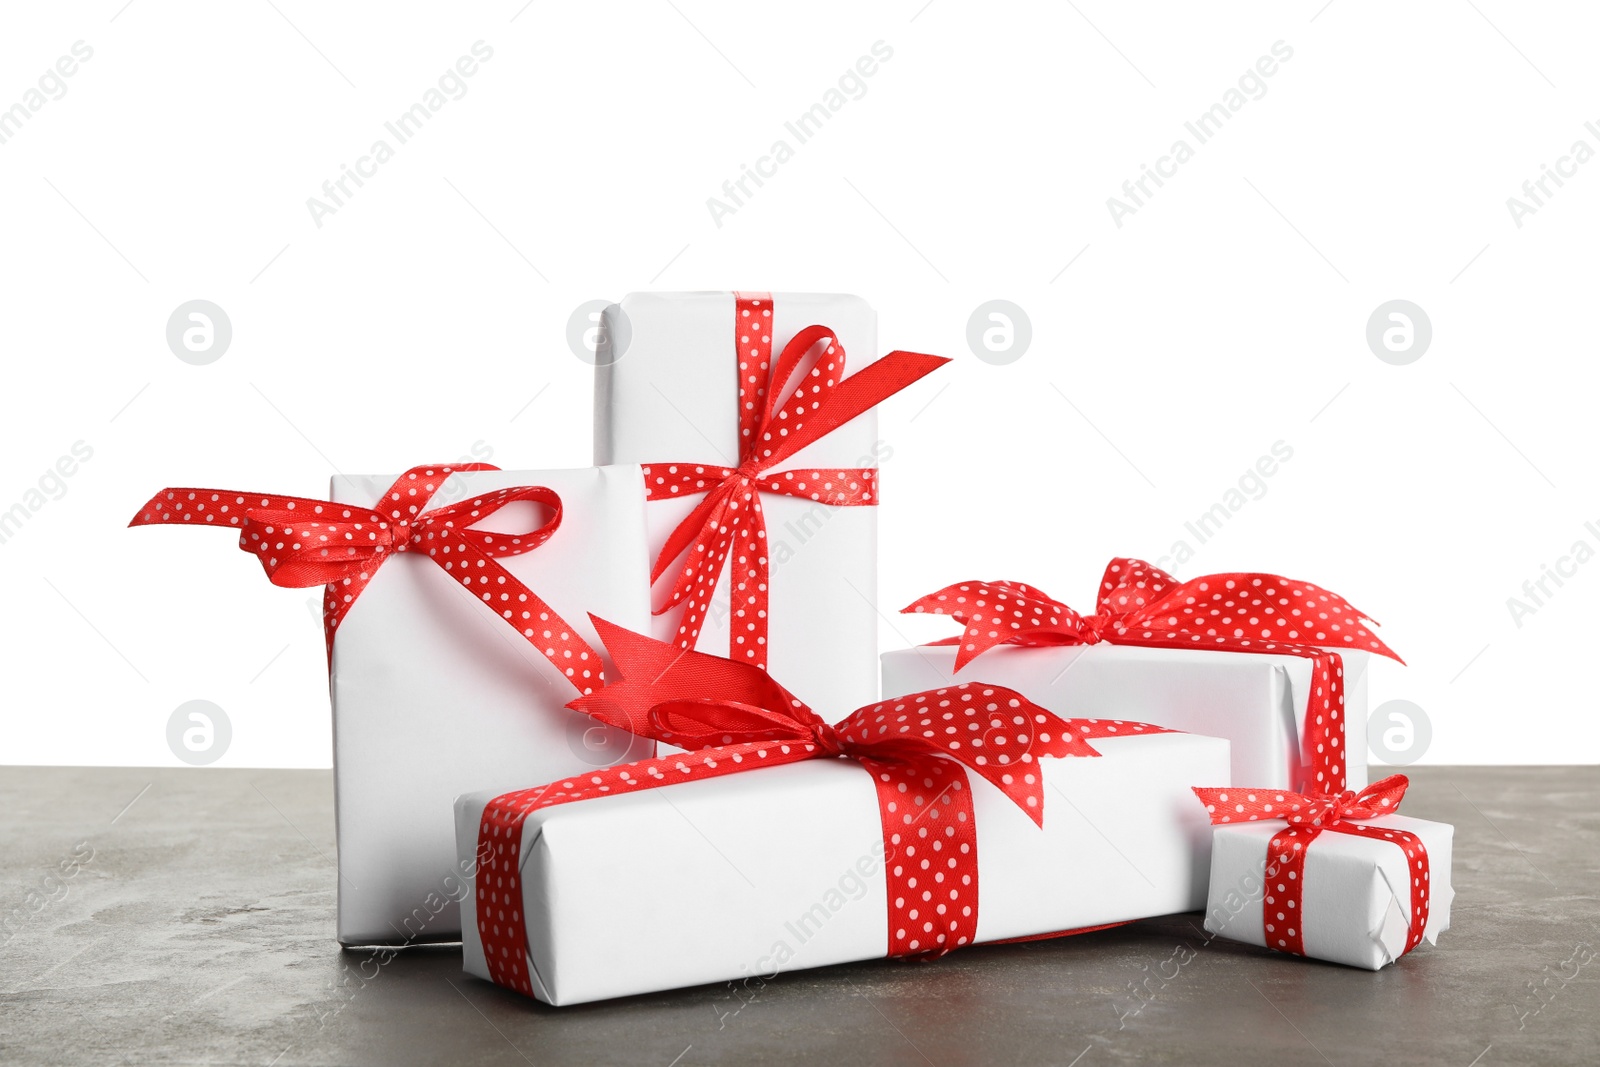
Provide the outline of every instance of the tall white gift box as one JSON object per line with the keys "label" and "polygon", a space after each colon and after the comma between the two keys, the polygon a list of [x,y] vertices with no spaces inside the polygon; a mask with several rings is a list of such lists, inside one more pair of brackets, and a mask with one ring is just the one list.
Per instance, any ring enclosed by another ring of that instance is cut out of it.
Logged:
{"label": "tall white gift box", "polygon": [[603,659],[588,612],[641,627],[648,625],[648,570],[641,470],[637,466],[505,471],[479,464],[414,468],[400,476],[336,476],[329,501],[203,489],[165,489],[149,501],[132,523],[213,526],[233,530],[278,586],[323,586],[332,706],[338,866],[337,938],[345,944],[386,945],[458,940],[467,878],[456,865],[450,804],[465,789],[517,786],[649,756],[654,743],[566,708],[571,699],[603,683]]}
{"label": "tall white gift box", "polygon": [[[876,468],[893,453],[879,438],[872,405],[945,361],[901,351],[878,357],[875,311],[858,297],[835,294],[696,292],[631,294],[603,312],[596,363],[595,462],[644,464],[651,499],[646,511],[653,560],[683,523],[707,532],[702,545],[675,552],[657,584],[655,636],[768,667],[816,707],[856,707],[877,695]],[[672,594],[685,565],[699,569],[680,602]],[[792,437],[810,442],[771,463]],[[804,350],[792,367],[784,358],[791,346]],[[835,426],[829,419],[842,410],[856,413]]]}

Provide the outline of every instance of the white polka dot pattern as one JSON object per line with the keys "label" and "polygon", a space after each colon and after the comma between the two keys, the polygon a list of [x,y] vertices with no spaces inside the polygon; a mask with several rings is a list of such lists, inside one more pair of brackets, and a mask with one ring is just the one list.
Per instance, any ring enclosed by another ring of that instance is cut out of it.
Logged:
{"label": "white polka dot pattern", "polygon": [[[168,488],[148,500],[129,526],[164,524],[233,528],[239,531],[239,548],[256,556],[272,583],[288,588],[325,584],[324,609],[325,633],[330,660],[337,627],[385,561],[402,552],[422,553],[490,607],[554,665],[581,694],[590,692],[605,679],[599,655],[558,613],[496,560],[530,551],[545,543],[561,527],[561,497],[547,487],[525,486],[504,489],[429,509],[428,502],[453,472],[500,469],[483,463],[415,467],[401,475],[372,509],[315,499],[211,489]],[[550,518],[532,531],[514,534],[476,530],[469,527],[518,500],[541,504],[550,509]]]}
{"label": "white polka dot pattern", "polygon": [[1163,571],[1138,559],[1112,559],[1101,581],[1096,615],[1085,616],[1026,584],[1005,581],[957,583],[921,598],[902,610],[952,615],[965,628],[962,637],[941,643],[957,643],[956,671],[989,649],[1002,644],[1049,646],[1106,642],[1165,648],[1190,648],[1297,656],[1312,661],[1312,677],[1302,732],[1307,767],[1302,787],[1337,792],[1346,786],[1343,663],[1335,648],[1358,649],[1400,659],[1366,627],[1364,616],[1341,597],[1312,584],[1268,574],[1241,572],[1210,575],[1181,584]]}
{"label": "white polka dot pattern", "polygon": [[967,772],[978,772],[1041,826],[1045,798],[1039,758],[1097,757],[1091,739],[1167,731],[1141,723],[1062,719],[1009,689],[973,682],[901,697],[859,709],[833,726],[750,664],[677,648],[595,619],[622,678],[568,705],[603,721],[693,750],[607,769],[495,798],[485,809],[479,834],[478,930],[493,981],[531,995],[520,880],[522,826],[529,814],[545,807],[815,758],[854,758],[874,779],[884,837],[888,894],[886,955],[938,955],[971,942],[976,934],[979,902],[976,829]]}
{"label": "white polka dot pattern", "polygon": [[[948,360],[896,351],[851,378],[844,377],[845,352],[830,330],[813,324],[796,334],[773,361],[772,298],[768,293],[735,293],[734,331],[740,435],[738,467],[690,463],[661,463],[644,466],[648,500],[670,499],[704,493],[704,499],[665,540],[651,574],[653,584],[687,553],[680,572],[655,614],[683,610],[675,642],[685,650],[696,647],[714,589],[732,559],[729,656],[764,669],[767,659],[770,569],[761,493],[785,495],[834,506],[873,506],[877,504],[876,470],[862,468],[773,471],[783,461]],[[786,402],[783,392],[799,376]]]}
{"label": "white polka dot pattern", "polygon": [[1269,949],[1305,956],[1303,928],[1304,869],[1306,853],[1323,832],[1342,833],[1392,842],[1406,854],[1411,886],[1408,933],[1403,955],[1416,947],[1424,936],[1428,918],[1430,876],[1426,849],[1418,836],[1395,828],[1360,823],[1396,812],[1409,784],[1405,776],[1396,774],[1371,784],[1359,793],[1346,790],[1334,795],[1239,787],[1193,789],[1207,807],[1213,825],[1280,820],[1287,825],[1269,841],[1263,901],[1263,937]]}

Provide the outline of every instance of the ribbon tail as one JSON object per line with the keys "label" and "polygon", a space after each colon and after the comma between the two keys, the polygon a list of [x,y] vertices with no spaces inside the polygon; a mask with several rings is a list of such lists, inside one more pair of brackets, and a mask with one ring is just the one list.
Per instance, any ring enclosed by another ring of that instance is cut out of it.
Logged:
{"label": "ribbon tail", "polygon": [[661,704],[712,701],[745,705],[771,710],[781,710],[795,722],[809,726],[819,721],[809,709],[763,671],[749,664],[700,652],[632,632],[591,616],[622,677],[567,705],[644,736],[654,736],[651,710]]}
{"label": "ribbon tail", "polygon": [[446,527],[438,538],[441,553],[455,555],[458,569],[449,569],[447,561],[441,564],[450,575],[513,628],[581,694],[588,695],[605,682],[602,658],[558,612],[496,560],[486,555],[455,527]]}
{"label": "ribbon tail", "polygon": [[738,548],[738,570],[730,572],[729,594],[731,611],[729,658],[749,663],[765,671],[767,664],[768,638],[768,613],[766,608],[770,578],[767,529],[759,493],[752,493],[748,510],[736,519],[732,533]]}
{"label": "ribbon tail", "polygon": [[[318,510],[335,506],[326,500],[208,488],[169,487],[161,490],[150,498],[127,524],[129,528],[146,525],[164,524],[239,528],[244,522],[247,508],[272,508],[303,512],[306,518],[312,518]],[[354,509],[364,513],[370,510],[362,507]]]}
{"label": "ribbon tail", "polygon": [[714,535],[716,524],[711,521],[712,517],[725,502],[728,491],[723,484],[706,493],[699,504],[675,527],[666,540],[652,568],[650,579],[654,584],[692,544],[705,543]]}
{"label": "ribbon tail", "polygon": [[799,451],[950,361],[948,358],[904,351],[894,351],[839,382],[810,414],[802,426],[789,432],[773,449],[762,449],[759,459],[763,469],[769,469],[785,461]]}
{"label": "ribbon tail", "polygon": [[703,614],[703,606],[709,603],[710,590],[706,590],[704,596],[699,595],[709,573],[712,588],[720,575],[730,537],[727,527],[730,521],[727,497],[719,497],[697,536],[690,543],[687,554],[664,602],[652,610],[653,615],[664,615],[681,604],[686,596],[693,602],[702,601],[702,611],[695,614]]}

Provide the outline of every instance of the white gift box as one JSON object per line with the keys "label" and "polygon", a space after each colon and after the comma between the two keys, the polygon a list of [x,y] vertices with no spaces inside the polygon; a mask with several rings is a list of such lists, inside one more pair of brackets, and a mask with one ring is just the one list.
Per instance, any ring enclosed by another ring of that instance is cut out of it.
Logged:
{"label": "white gift box", "polygon": [[[778,972],[884,957],[889,940],[883,832],[873,780],[860,764],[838,759],[815,760],[552,806],[533,812],[523,825],[521,881],[532,983],[538,1000],[564,1005],[725,980],[774,977]],[[1204,900],[1212,827],[1189,787],[1212,779],[1228,766],[1228,743],[1221,739],[1174,733],[1093,739],[1099,757],[1043,758],[1043,829],[992,784],[969,773],[977,832],[979,903],[976,942],[1002,940],[1198,909]],[[483,810],[497,792],[488,789],[456,800],[457,856],[463,869],[473,866]],[[474,976],[489,977],[474,913],[475,892],[462,901],[464,968]]]}
{"label": "white gift box", "polygon": [[[615,359],[603,352],[595,370],[595,461],[603,463],[739,465],[738,373],[733,292],[631,293],[605,312],[601,335],[626,344]],[[814,708],[852,709],[874,701],[877,695],[876,506],[830,506],[806,499],[763,493],[771,571],[767,668]],[[847,295],[772,293],[774,357],[797,332],[812,324],[829,328],[846,353],[845,373],[850,376],[878,359],[876,313],[862,299]],[[784,469],[877,468],[881,452],[874,412],[869,410],[803,449],[781,465]],[[699,493],[687,498],[650,501],[646,509],[652,563],[669,535],[704,497]],[[729,578],[726,570],[718,583],[696,648],[717,655],[729,656]],[[646,632],[667,642],[676,638],[681,609],[657,617]],[[661,580],[654,602],[659,605],[679,570],[675,565]]]}
{"label": "white gift box", "polygon": [[[1306,848],[1300,902],[1297,908],[1305,956],[1371,970],[1380,969],[1403,954],[1409,928],[1412,881],[1404,851],[1393,842],[1327,830]],[[1263,879],[1271,839],[1285,825],[1279,821],[1223,825],[1215,828],[1205,930],[1229,939],[1266,948],[1263,911],[1270,884]],[[1387,814],[1361,824],[1406,831],[1419,837],[1427,853],[1429,880],[1428,916],[1423,937],[1432,945],[1449,926],[1453,892],[1451,880],[1452,825]]]}
{"label": "white gift box", "polygon": [[[579,694],[570,681],[499,616],[425,555],[404,553],[389,557],[351,607],[334,636],[331,667],[339,879],[337,938],[345,944],[388,944],[459,940],[461,931],[459,905],[467,882],[457,868],[449,803],[466,788],[521,786],[653,754],[652,742],[597,723],[563,706]],[[527,485],[547,486],[562,498],[563,520],[549,540],[531,551],[497,559],[598,650],[601,646],[587,612],[633,627],[648,624],[648,570],[640,469],[633,465],[570,470],[454,472],[431,501],[433,507],[495,489]],[[332,478],[332,500],[371,506],[390,488],[394,476],[339,476]],[[510,532],[530,530],[544,521],[532,502],[511,504],[474,528]]]}
{"label": "white gift box", "polygon": [[[1309,758],[1302,745],[1313,663],[1302,657],[1241,652],[1150,648],[1104,642],[1092,645],[1033,647],[1003,645],[984,652],[957,674],[953,671],[957,647],[929,645],[882,654],[883,692],[907,692],[949,685],[956,681],[979,681],[1009,687],[1062,717],[1119,718],[1228,739],[1232,744],[1232,769],[1226,782],[1280,789],[1301,789]],[[1345,722],[1352,725],[1346,740],[1347,787],[1358,790],[1367,784],[1366,737],[1368,652],[1344,652]]]}

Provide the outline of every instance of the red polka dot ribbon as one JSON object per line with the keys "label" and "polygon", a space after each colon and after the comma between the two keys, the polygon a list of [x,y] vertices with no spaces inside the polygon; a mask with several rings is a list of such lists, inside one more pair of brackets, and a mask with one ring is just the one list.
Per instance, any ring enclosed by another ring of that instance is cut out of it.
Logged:
{"label": "red polka dot ribbon", "polygon": [[[688,556],[658,615],[683,607],[676,643],[687,650],[695,647],[716,586],[732,555],[738,565],[731,578],[732,618],[729,655],[762,668],[766,666],[769,599],[767,529],[761,502],[763,492],[806,499],[833,506],[873,506],[878,503],[876,471],[870,468],[773,470],[801,450],[949,361],[941,357],[895,350],[852,376],[844,376],[845,351],[831,331],[820,325],[807,326],[788,341],[773,360],[772,297],[765,293],[737,293],[733,336],[738,375],[739,466],[687,463],[656,463],[644,467],[649,500],[705,495],[703,499],[667,538],[651,572],[653,584],[681,557]],[[784,391],[798,373],[799,381],[784,400]]]}
{"label": "red polka dot ribbon", "polygon": [[[240,549],[255,555],[273,584],[286,587],[325,585],[324,620],[329,657],[337,627],[384,562],[400,552],[423,553],[489,606],[566,676],[580,693],[589,693],[604,677],[599,655],[547,603],[495,560],[533,550],[549,539],[562,523],[562,501],[552,489],[538,486],[510,487],[429,509],[429,501],[453,472],[500,469],[489,464],[467,463],[445,466],[418,466],[404,473],[372,508],[313,499],[215,489],[167,488],[147,501],[129,525],[169,524],[238,529]],[[534,530],[513,534],[474,530],[470,526],[519,500],[549,507],[550,517]]]}
{"label": "red polka dot ribbon", "polygon": [[1322,833],[1333,832],[1392,842],[1406,854],[1410,884],[1409,931],[1402,955],[1414,949],[1423,939],[1428,919],[1430,877],[1427,852],[1419,837],[1403,830],[1361,823],[1397,811],[1409,783],[1403,774],[1388,776],[1357,793],[1346,790],[1336,795],[1243,788],[1194,788],[1216,825],[1275,820],[1287,823],[1269,842],[1263,902],[1263,933],[1268,948],[1305,956],[1303,937],[1304,862],[1308,849]]}
{"label": "red polka dot ribbon", "polygon": [[1082,645],[1100,642],[1163,648],[1188,648],[1298,656],[1310,660],[1313,670],[1303,734],[1303,750],[1309,760],[1303,788],[1338,791],[1346,786],[1343,662],[1336,649],[1357,649],[1401,659],[1369,630],[1367,618],[1340,596],[1310,583],[1262,573],[1237,572],[1214,574],[1181,583],[1158,568],[1138,559],[1116,558],[1108,566],[1101,581],[1096,614],[1085,616],[1030,586],[1010,581],[957,583],[915,601],[903,612],[948,614],[964,625],[965,634],[936,644],[958,644],[956,671],[990,648],[1003,644],[1042,646]]}
{"label": "red polka dot ribbon", "polygon": [[691,751],[622,765],[493,798],[481,817],[475,882],[477,926],[491,977],[497,983],[533,996],[521,883],[523,825],[529,815],[546,807],[813,759],[855,759],[874,779],[885,850],[888,956],[939,955],[973,941],[978,925],[978,844],[968,772],[984,777],[1042,827],[1044,792],[1039,757],[1096,757],[1091,739],[1167,732],[1141,723],[1061,718],[1008,689],[974,682],[899,697],[859,709],[832,726],[754,665],[675,647],[594,619],[622,678],[568,704],[602,721]]}

